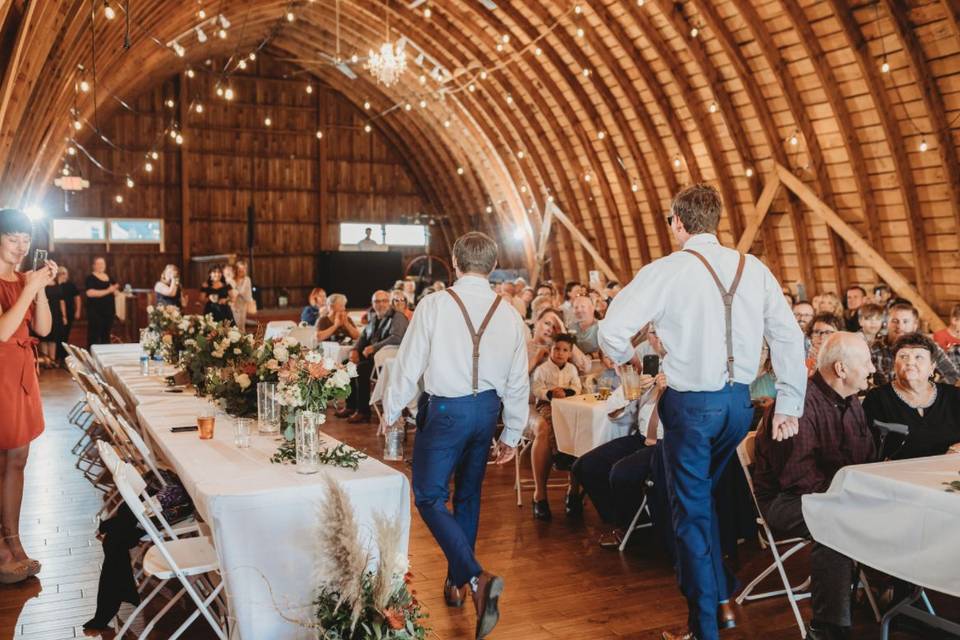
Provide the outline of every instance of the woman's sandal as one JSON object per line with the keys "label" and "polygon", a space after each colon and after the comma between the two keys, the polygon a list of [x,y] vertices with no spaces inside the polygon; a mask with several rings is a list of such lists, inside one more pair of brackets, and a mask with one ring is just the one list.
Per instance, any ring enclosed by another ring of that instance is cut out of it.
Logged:
{"label": "woman's sandal", "polygon": [[35,573],[30,573],[30,567],[27,561],[20,561],[14,560],[4,564],[0,564],[0,584],[13,584],[21,582],[37,574]]}
{"label": "woman's sandal", "polygon": [[[29,558],[21,561],[17,561],[9,564],[23,564],[26,568],[27,575],[24,577],[32,577],[38,575],[42,568],[42,564],[37,560]],[[3,541],[15,539],[19,541],[19,535],[15,535],[13,536],[4,536]],[[0,565],[0,583],[3,583],[3,567],[7,565]],[[20,580],[16,580],[13,582],[17,582]]]}

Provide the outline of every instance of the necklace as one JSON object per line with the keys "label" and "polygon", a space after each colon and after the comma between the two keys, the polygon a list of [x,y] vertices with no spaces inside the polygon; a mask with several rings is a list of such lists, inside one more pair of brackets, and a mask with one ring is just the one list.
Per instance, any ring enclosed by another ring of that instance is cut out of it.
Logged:
{"label": "necklace", "polygon": [[928,408],[934,404],[937,398],[938,394],[937,388],[935,384],[929,383],[932,390],[932,394],[928,402],[919,404],[915,404],[909,401],[901,391],[898,382],[895,380],[891,386],[899,399],[910,407],[917,410],[923,410]]}

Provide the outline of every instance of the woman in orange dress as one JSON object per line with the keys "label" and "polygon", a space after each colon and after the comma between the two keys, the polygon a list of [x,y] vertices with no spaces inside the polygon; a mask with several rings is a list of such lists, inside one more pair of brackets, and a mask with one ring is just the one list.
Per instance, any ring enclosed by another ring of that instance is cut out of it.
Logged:
{"label": "woman in orange dress", "polygon": [[24,469],[28,457],[30,442],[43,433],[44,423],[34,348],[35,341],[29,334],[30,329],[40,336],[48,334],[52,327],[52,319],[44,288],[55,281],[57,266],[49,260],[34,272],[18,272],[17,268],[30,253],[32,226],[29,218],[21,211],[3,208],[0,212],[0,533],[0,583],[19,582],[40,572],[40,563],[28,557],[19,539],[19,524],[24,482]]}

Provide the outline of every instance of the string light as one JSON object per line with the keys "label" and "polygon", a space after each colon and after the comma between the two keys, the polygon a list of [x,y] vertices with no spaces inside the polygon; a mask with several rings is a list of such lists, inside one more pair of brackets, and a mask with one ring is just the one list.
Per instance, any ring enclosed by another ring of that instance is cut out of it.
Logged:
{"label": "string light", "polygon": [[198,103],[194,105],[194,109],[196,113],[203,113],[204,108],[202,103]]}
{"label": "string light", "polygon": [[115,199],[115,201],[119,204],[121,204],[122,203],[124,199],[122,194],[116,194]]}
{"label": "string light", "polygon": [[491,214],[493,211],[493,207],[489,205],[485,208],[486,213]]}
{"label": "string light", "polygon": [[263,120],[265,126],[269,127],[272,125],[272,121],[270,117],[268,116],[269,117],[265,117],[264,122]]}
{"label": "string light", "polygon": [[881,72],[887,74],[885,73],[889,73],[890,69],[890,65],[886,58],[884,58],[881,65]]}
{"label": "string light", "polygon": [[513,99],[512,94],[510,94],[508,93],[506,97],[506,101],[508,105],[512,105],[513,103]]}
{"label": "string light", "polygon": [[751,167],[747,167],[745,171],[745,173],[748,178],[753,176],[754,172],[753,168]]}
{"label": "string light", "polygon": [[359,58],[358,54],[353,54],[350,59],[351,61],[351,63],[356,64],[359,62]]}
{"label": "string light", "polygon": [[474,83],[470,83],[468,86],[468,91],[472,93],[476,91],[475,90],[476,88]]}
{"label": "string light", "polygon": [[426,84],[427,80],[427,78],[425,74],[421,74],[418,78],[419,84],[424,85]]}
{"label": "string light", "polygon": [[371,103],[368,101],[364,101],[363,106],[364,110],[369,110],[371,107]]}
{"label": "string light", "polygon": [[[538,46],[538,47],[535,48],[534,51],[535,56],[539,56],[542,55],[542,48]],[[483,74],[485,77],[485,72]]]}
{"label": "string light", "polygon": [[699,34],[699,28],[695,26],[693,26],[690,30],[690,37],[692,38],[696,38]]}
{"label": "string light", "polygon": [[207,35],[200,26],[197,26],[195,30],[198,42],[202,44],[206,43],[208,39]]}
{"label": "string light", "polygon": [[169,108],[173,108],[175,105],[175,103],[173,99],[168,99],[164,102],[168,109]]}
{"label": "string light", "polygon": [[682,165],[682,161],[680,157],[679,156],[675,156],[673,162],[675,168],[680,168]]}
{"label": "string light", "polygon": [[487,72],[486,70],[482,70],[479,75],[479,78],[482,80],[486,80],[488,76]]}
{"label": "string light", "polygon": [[591,182],[592,178],[592,176],[589,172],[585,174],[584,177],[585,182]]}
{"label": "string light", "polygon": [[148,162],[145,163],[144,167],[145,171],[149,173],[153,171],[153,167],[152,163],[148,161]]}
{"label": "string light", "polygon": [[177,145],[182,145],[184,141],[182,134],[178,133],[177,134],[175,138],[175,141]]}
{"label": "string light", "polygon": [[247,68],[247,64],[245,60],[242,59],[238,61],[237,66],[240,70],[244,70]]}
{"label": "string light", "polygon": [[75,119],[73,123],[73,128],[78,131],[82,129],[82,124],[80,120],[79,119]]}
{"label": "string light", "polygon": [[372,128],[370,124],[369,123],[364,125],[364,132],[366,133],[370,133],[372,130]]}
{"label": "string light", "polygon": [[501,41],[504,45],[505,44],[509,43],[510,39],[510,35],[509,34],[505,34],[501,36]]}
{"label": "string light", "polygon": [[307,84],[305,88],[306,93],[308,94],[312,94],[313,92],[313,88],[311,84]]}
{"label": "string light", "polygon": [[108,0],[104,0],[104,6],[103,10],[104,16],[107,20],[113,20],[116,16],[116,12],[114,8],[110,4]]}
{"label": "string light", "polygon": [[432,17],[432,12],[429,6],[428,6],[424,9],[423,14],[424,18],[429,19]]}
{"label": "string light", "polygon": [[126,185],[127,187],[132,189],[135,185],[135,183],[132,178],[128,176],[126,179]]}
{"label": "string light", "polygon": [[789,140],[789,144],[792,146],[797,146],[799,143],[799,139],[796,133],[795,133],[790,136]]}
{"label": "string light", "polygon": [[405,111],[409,111],[412,110],[412,105],[409,103],[405,103],[404,108]]}
{"label": "string light", "polygon": [[171,47],[177,56],[181,58],[185,56],[185,49],[182,45],[177,42],[173,42]]}
{"label": "string light", "polygon": [[457,170],[457,174],[462,176],[463,174],[464,176],[465,171],[463,167],[458,167]]}
{"label": "string light", "polygon": [[159,154],[158,152],[154,150],[155,151],[151,151],[150,156],[151,158],[155,160],[159,158]]}
{"label": "string light", "polygon": [[177,136],[177,132],[174,128],[170,131],[170,135],[171,139],[175,139]]}
{"label": "string light", "polygon": [[316,133],[316,137],[318,140],[323,138],[323,132],[319,130]]}
{"label": "string light", "polygon": [[76,155],[76,148],[72,146],[68,146],[67,149],[67,153],[72,156]]}
{"label": "string light", "polygon": [[421,99],[419,103],[419,106],[422,108],[426,108],[427,104],[427,102],[425,99]]}
{"label": "string light", "polygon": [[223,87],[219,86],[218,85],[216,89],[216,93],[219,97],[223,97],[224,93],[224,91]]}
{"label": "string light", "polygon": [[637,182],[633,182],[631,186],[631,191],[636,194],[639,190],[639,186]]}
{"label": "string light", "polygon": [[225,99],[229,101],[234,99],[234,92],[231,87],[230,89],[229,87],[224,90],[224,95]]}
{"label": "string light", "polygon": [[227,33],[226,29],[222,28],[218,30],[217,34],[220,39],[226,39],[228,34]]}
{"label": "string light", "polygon": [[576,34],[578,38],[583,38],[585,35],[585,31],[582,27],[578,27],[576,31]]}
{"label": "string light", "polygon": [[716,113],[718,109],[716,102],[711,102],[708,108],[709,112],[712,113]]}
{"label": "string light", "polygon": [[202,20],[206,19],[206,13],[204,9],[200,9],[197,14],[198,18]]}
{"label": "string light", "polygon": [[85,80],[81,80],[79,84],[79,88],[82,92],[86,93],[90,91],[90,86],[89,82]]}
{"label": "string light", "polygon": [[922,139],[919,145],[919,152],[923,152],[927,151],[928,147],[928,145],[925,139]]}
{"label": "string light", "polygon": [[248,59],[251,61],[255,61],[257,57],[255,52],[251,52],[248,56]]}
{"label": "string light", "polygon": [[574,9],[574,12],[578,15],[582,14],[582,12],[583,10],[581,5],[576,5]]}
{"label": "string light", "polygon": [[582,75],[585,77],[589,77],[591,74],[591,72],[589,68],[585,67],[582,71]]}
{"label": "string light", "polygon": [[286,20],[291,23],[295,21],[295,14],[291,11],[290,11],[286,13]]}
{"label": "string light", "polygon": [[605,137],[606,136],[605,131],[602,130],[597,132],[597,137],[599,140],[603,140]]}
{"label": "string light", "polygon": [[191,68],[186,69],[186,74],[188,78],[194,78],[195,76],[195,71]]}
{"label": "string light", "polygon": [[637,6],[639,7],[643,7],[645,3],[645,1],[643,0],[637,0]]}
{"label": "string light", "polygon": [[445,128],[449,128],[451,125],[451,123],[449,119],[445,119],[447,120],[444,120],[443,125]]}
{"label": "string light", "polygon": [[518,159],[524,159],[525,155],[525,151],[521,150],[517,152],[517,155]]}

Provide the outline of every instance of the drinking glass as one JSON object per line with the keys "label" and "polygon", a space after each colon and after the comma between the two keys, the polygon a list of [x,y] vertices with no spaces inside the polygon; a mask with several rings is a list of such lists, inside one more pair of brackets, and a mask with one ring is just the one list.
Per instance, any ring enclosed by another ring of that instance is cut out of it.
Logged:
{"label": "drinking glass", "polygon": [[598,379],[598,400],[608,400],[612,390],[612,381],[608,376],[604,376]]}
{"label": "drinking glass", "polygon": [[629,363],[618,366],[617,371],[622,383],[625,399],[629,401],[639,400],[643,394],[644,390],[641,384],[641,374]]}
{"label": "drinking glass", "polygon": [[383,460],[396,461],[402,461],[404,458],[404,446],[405,430],[404,419],[402,418],[388,427],[385,434],[385,439],[383,455]]}
{"label": "drinking glass", "polygon": [[259,433],[264,435],[277,434],[280,429],[280,408],[279,399],[277,393],[277,383],[273,382],[258,382],[257,387],[257,393],[258,429]]}
{"label": "drinking glass", "polygon": [[296,448],[296,472],[302,474],[313,474],[319,470],[319,452],[320,448],[319,427],[321,423],[321,414],[313,411],[301,411],[297,417],[295,430]]}
{"label": "drinking glass", "polygon": [[209,440],[213,438],[214,434],[216,412],[211,409],[203,409],[197,418],[197,424],[200,439]]}
{"label": "drinking glass", "polygon": [[236,417],[234,424],[234,433],[235,445],[239,448],[249,448],[251,444],[252,419],[243,417]]}

